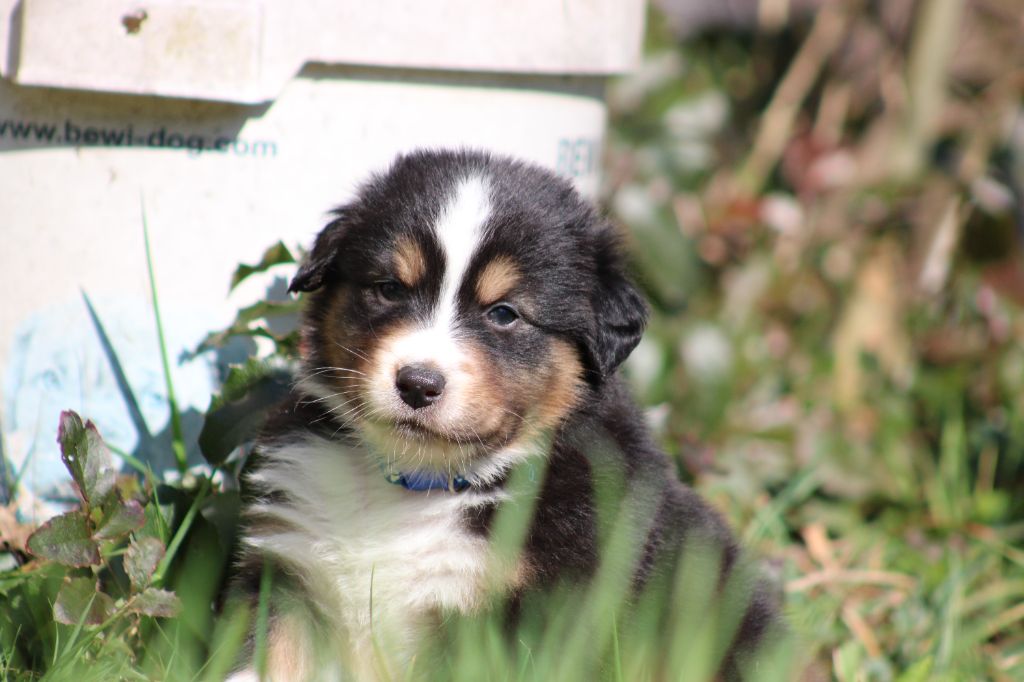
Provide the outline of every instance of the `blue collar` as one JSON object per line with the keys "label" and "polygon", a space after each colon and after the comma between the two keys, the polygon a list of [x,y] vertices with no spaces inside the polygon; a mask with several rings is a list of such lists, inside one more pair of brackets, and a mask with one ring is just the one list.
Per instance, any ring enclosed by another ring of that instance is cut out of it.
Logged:
{"label": "blue collar", "polygon": [[435,490],[442,490],[454,493],[461,493],[470,487],[470,482],[460,475],[449,476],[441,473],[420,471],[402,473],[385,473],[386,479],[391,483],[415,492],[425,492]]}

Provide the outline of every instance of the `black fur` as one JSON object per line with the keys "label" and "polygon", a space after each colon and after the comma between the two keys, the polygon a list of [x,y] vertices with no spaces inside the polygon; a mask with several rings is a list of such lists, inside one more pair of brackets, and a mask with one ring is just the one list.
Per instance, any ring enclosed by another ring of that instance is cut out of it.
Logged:
{"label": "black fur", "polygon": [[[583,364],[584,395],[554,430],[540,494],[525,545],[531,580],[514,598],[570,582],[584,582],[597,571],[602,528],[598,490],[618,486],[619,500],[633,507],[643,533],[634,572],[637,590],[663,580],[673,571],[683,544],[703,544],[721,553],[721,586],[737,566],[739,550],[723,520],[691,490],[679,483],[668,459],[653,445],[641,415],[615,371],[640,341],[648,313],[644,300],[627,277],[617,234],[563,179],[531,165],[474,152],[420,152],[399,158],[389,170],[366,184],[355,201],[336,211],[334,220],[324,229],[289,287],[293,292],[315,292],[305,312],[304,329],[308,368],[329,364],[324,354],[332,345],[332,291],[349,291],[344,307],[345,319],[365,320],[365,330],[353,332],[356,344],[373,344],[374,337],[436,303],[439,285],[435,273],[399,307],[378,305],[367,291],[388,266],[382,259],[399,237],[415,239],[428,263],[428,274],[443,271],[444,255],[428,235],[457,179],[473,172],[489,177],[492,212],[483,244],[467,280],[497,256],[509,256],[519,267],[530,304],[519,311],[528,324],[515,335],[494,334],[471,308],[472,291],[460,292],[462,331],[485,349],[497,373],[526,376],[555,339],[574,346]],[[325,439],[348,439],[349,428],[297,393],[265,427],[262,443],[288,441],[311,431]],[[754,592],[722,671],[727,678],[737,677],[739,654],[754,647],[777,619],[776,610],[763,587],[752,585]],[[473,533],[489,534],[496,503],[467,510],[465,524]],[[504,477],[488,482],[484,490],[505,485]]]}

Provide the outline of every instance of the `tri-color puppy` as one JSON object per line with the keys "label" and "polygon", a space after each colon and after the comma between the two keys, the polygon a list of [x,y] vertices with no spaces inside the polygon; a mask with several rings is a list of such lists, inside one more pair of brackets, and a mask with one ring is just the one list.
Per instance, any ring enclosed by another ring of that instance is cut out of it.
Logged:
{"label": "tri-color puppy", "polygon": [[[686,537],[709,539],[723,550],[723,577],[735,562],[737,547],[717,514],[676,479],[666,458],[654,445],[616,370],[639,341],[646,319],[646,305],[625,274],[616,232],[563,178],[526,163],[468,151],[423,151],[399,157],[387,171],[372,178],[320,234],[289,288],[309,294],[302,325],[304,361],[292,398],[270,419],[258,441],[247,506],[239,584],[255,589],[267,558],[275,570],[268,653],[268,675],[275,681],[340,677],[343,669],[359,680],[392,673],[413,655],[444,612],[472,613],[499,596],[513,598],[567,582],[585,582],[598,568],[596,481],[602,476],[624,476],[627,498],[642,506],[643,536],[635,567],[636,583],[643,586],[661,566],[671,566]],[[489,542],[492,515],[513,496],[507,485],[510,470],[524,463],[545,472],[522,554],[514,561],[498,561]],[[757,639],[774,612],[759,592],[746,610],[732,651]]]}

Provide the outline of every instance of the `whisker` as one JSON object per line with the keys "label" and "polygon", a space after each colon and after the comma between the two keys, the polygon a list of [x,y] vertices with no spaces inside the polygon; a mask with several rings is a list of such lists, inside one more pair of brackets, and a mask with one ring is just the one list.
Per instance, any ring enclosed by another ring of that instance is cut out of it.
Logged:
{"label": "whisker", "polygon": [[502,410],[511,415],[519,419],[525,423],[529,423],[529,420],[521,415],[503,406],[499,405],[497,407]]}
{"label": "whisker", "polygon": [[297,405],[302,406],[314,404],[338,396],[341,392],[337,392],[317,399],[307,400],[301,400],[297,401]]}
{"label": "whisker", "polygon": [[[372,416],[382,411],[377,408],[373,408],[367,404],[358,406],[349,412],[355,411],[353,417],[341,424],[332,435],[332,439],[342,428],[351,427],[357,419],[366,416]],[[368,446],[366,439],[359,437],[358,439],[361,445]],[[358,433],[355,429],[352,433]]]}
{"label": "whisker", "polygon": [[322,367],[313,369],[305,373],[307,377],[311,378],[328,372],[347,372],[363,376],[367,376],[365,372],[351,368],[329,366],[331,367]]}
{"label": "whisker", "polygon": [[338,341],[333,341],[334,344],[340,348],[365,361],[369,362],[370,360],[366,355],[359,351],[354,350],[337,342]]}
{"label": "whisker", "polygon": [[340,418],[343,419],[354,412],[363,408],[367,408],[369,407],[366,403],[361,403],[352,408],[344,413],[345,414],[340,415]]}
{"label": "whisker", "polygon": [[311,405],[326,401],[331,399],[345,394],[350,393],[350,391],[340,391],[322,397],[311,400],[304,400],[299,402],[300,405]]}
{"label": "whisker", "polygon": [[322,416],[308,423],[311,425],[327,419],[337,417],[336,412],[357,399],[358,398],[352,398],[324,412]]}

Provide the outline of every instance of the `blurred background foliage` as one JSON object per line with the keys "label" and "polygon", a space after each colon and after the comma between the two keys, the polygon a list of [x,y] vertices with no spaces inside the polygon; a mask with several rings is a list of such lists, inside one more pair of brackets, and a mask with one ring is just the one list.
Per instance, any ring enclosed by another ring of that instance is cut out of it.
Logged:
{"label": "blurred background foliage", "polygon": [[653,323],[626,368],[665,446],[677,459],[682,476],[718,506],[773,567],[786,594],[793,626],[804,640],[801,680],[1024,680],[1024,244],[1024,5],[1018,0],[771,1],[708,3],[660,0],[650,16],[646,62],[637,73],[611,86],[606,196],[611,214],[627,231],[639,277],[654,304]]}

